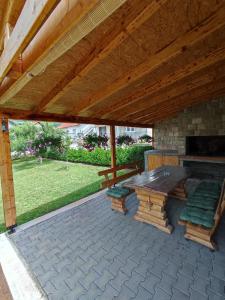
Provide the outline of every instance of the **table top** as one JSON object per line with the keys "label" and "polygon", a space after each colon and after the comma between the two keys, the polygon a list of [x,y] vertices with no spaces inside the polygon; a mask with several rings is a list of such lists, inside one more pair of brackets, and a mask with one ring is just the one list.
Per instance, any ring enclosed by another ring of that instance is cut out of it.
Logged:
{"label": "table top", "polygon": [[173,191],[180,182],[190,176],[190,172],[188,168],[177,166],[163,166],[154,170],[142,173],[142,174],[134,176],[131,179],[124,182],[123,186],[134,189],[139,188],[149,191],[152,191],[166,195]]}

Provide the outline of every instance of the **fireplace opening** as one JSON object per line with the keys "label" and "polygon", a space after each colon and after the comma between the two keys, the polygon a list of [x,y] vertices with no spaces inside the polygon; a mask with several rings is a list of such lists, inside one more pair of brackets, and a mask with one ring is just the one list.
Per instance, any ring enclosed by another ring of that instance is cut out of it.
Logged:
{"label": "fireplace opening", "polygon": [[214,156],[221,157],[221,156],[225,157],[225,136],[187,136],[186,139],[186,155],[201,156]]}

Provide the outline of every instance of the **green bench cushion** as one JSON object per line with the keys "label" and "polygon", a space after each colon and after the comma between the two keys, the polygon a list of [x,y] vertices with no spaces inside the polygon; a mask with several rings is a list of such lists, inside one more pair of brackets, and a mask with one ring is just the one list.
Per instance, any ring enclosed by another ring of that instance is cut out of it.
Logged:
{"label": "green bench cushion", "polygon": [[196,188],[195,192],[190,195],[187,200],[187,206],[195,207],[200,208],[207,210],[215,211],[216,206],[220,196],[220,192],[221,188],[220,184],[216,182],[204,181],[199,184],[200,185]]}
{"label": "green bench cushion", "polygon": [[186,221],[192,223],[192,224],[201,225],[207,228],[212,228],[214,225],[214,212],[212,211],[204,210],[199,208],[189,207],[185,207],[180,216],[180,218],[182,221]]}
{"label": "green bench cushion", "polygon": [[119,198],[127,196],[130,192],[130,190],[126,188],[118,187],[117,186],[115,187],[109,188],[106,193],[107,195],[115,198]]}

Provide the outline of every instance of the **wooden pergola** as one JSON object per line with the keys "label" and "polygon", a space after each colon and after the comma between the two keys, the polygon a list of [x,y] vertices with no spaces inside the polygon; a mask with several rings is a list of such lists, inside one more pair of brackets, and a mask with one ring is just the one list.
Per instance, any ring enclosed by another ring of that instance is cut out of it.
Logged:
{"label": "wooden pergola", "polygon": [[[16,225],[16,219],[9,137],[7,127],[8,119],[73,122],[110,125],[112,136],[115,137],[114,126],[151,127],[157,122],[174,115],[187,107],[203,101],[208,101],[213,97],[225,95],[225,1],[221,0],[67,0],[0,0],[0,7],[0,138],[1,147],[0,152],[2,187],[6,226],[10,227]],[[115,166],[115,142],[112,138],[112,165]]]}

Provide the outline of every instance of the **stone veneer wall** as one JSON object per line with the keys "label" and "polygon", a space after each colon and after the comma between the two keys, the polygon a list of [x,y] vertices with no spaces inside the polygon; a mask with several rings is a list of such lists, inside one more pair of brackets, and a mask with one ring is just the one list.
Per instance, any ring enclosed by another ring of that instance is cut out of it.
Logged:
{"label": "stone veneer wall", "polygon": [[185,154],[185,137],[190,136],[225,135],[225,97],[221,98],[190,107],[179,114],[175,117],[166,120],[155,124],[154,131],[154,145],[156,149],[169,149],[178,150],[178,154]]}

